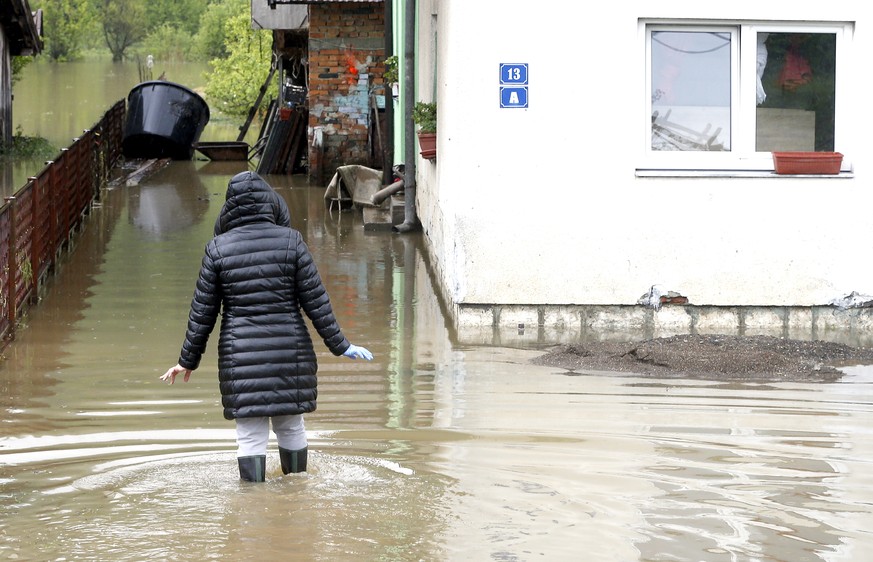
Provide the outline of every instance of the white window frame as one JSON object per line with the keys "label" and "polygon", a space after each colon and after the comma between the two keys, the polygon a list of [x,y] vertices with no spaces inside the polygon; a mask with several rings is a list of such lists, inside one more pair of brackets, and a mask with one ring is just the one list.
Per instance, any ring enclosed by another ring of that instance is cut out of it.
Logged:
{"label": "white window frame", "polygon": [[[756,37],[759,32],[778,33],[834,33],[836,40],[835,129],[835,151],[844,153],[841,171],[851,170],[851,160],[845,142],[847,136],[846,105],[849,99],[848,90],[849,47],[853,31],[851,23],[831,22],[816,23],[804,22],[724,22],[641,20],[640,27],[645,53],[644,107],[642,143],[642,152],[637,167],[638,171],[676,171],[751,172],[772,173],[774,168],[771,152],[756,152]],[[709,31],[731,34],[731,87],[730,151],[656,151],[651,148],[652,85],[651,80],[651,48],[653,31]]]}

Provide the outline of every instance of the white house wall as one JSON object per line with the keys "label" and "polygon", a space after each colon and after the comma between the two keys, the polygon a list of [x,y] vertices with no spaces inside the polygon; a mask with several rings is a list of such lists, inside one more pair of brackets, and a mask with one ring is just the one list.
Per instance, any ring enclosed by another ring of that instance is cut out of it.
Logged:
{"label": "white house wall", "polygon": [[[618,2],[599,6],[595,14],[587,4],[549,0],[533,3],[517,0],[422,0],[419,5],[418,98],[430,101],[435,67],[439,125],[437,161],[418,160],[418,210],[443,290],[460,325],[514,324],[520,317],[541,325],[584,322],[595,306],[632,306],[621,314],[638,314],[639,299],[652,290],[682,295],[693,307],[822,307],[851,293],[873,294],[873,228],[866,212],[873,202],[867,158],[873,139],[866,131],[869,101],[859,94],[837,109],[860,117],[852,123],[858,130],[839,130],[836,148],[852,163],[852,173],[833,178],[764,176],[730,177],[695,174],[648,177],[637,172],[645,144],[645,53],[639,18],[854,21],[853,62],[868,59],[872,18],[853,2],[735,2],[716,5],[694,2]],[[499,64],[529,64],[529,109],[499,108]],[[852,63],[860,76],[840,76],[844,87],[860,81],[853,91],[863,92],[865,65]]]}

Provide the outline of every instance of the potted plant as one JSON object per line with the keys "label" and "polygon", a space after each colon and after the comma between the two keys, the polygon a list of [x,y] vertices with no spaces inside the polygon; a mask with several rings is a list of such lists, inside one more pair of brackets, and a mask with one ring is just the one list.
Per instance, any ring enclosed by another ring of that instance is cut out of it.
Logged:
{"label": "potted plant", "polygon": [[397,83],[399,79],[398,76],[398,58],[395,54],[385,59],[385,70],[383,74],[383,80],[387,85],[391,85]]}
{"label": "potted plant", "polygon": [[419,127],[418,134],[420,149],[421,157],[431,160],[436,158],[437,107],[435,102],[416,102],[413,108],[412,119]]}
{"label": "potted plant", "polygon": [[399,75],[398,58],[396,55],[392,55],[384,60],[385,69],[383,75],[383,80],[385,89],[386,97],[390,95],[395,100],[399,98]]}

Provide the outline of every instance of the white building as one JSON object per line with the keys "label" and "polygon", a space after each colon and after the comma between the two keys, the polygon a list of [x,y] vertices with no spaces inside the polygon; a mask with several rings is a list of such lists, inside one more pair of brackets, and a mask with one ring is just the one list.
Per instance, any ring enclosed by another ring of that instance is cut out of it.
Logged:
{"label": "white building", "polygon": [[[417,160],[417,212],[430,247],[440,286],[462,339],[532,337],[572,341],[580,335],[639,330],[654,336],[688,332],[768,333],[805,338],[835,334],[873,335],[871,308],[845,306],[873,294],[873,228],[867,214],[873,203],[873,183],[863,155],[873,150],[868,73],[873,17],[855,2],[619,2],[597,6],[556,0],[420,0],[418,8],[417,99],[438,102],[437,160]],[[842,152],[840,173],[821,175],[774,174],[772,151]]]}

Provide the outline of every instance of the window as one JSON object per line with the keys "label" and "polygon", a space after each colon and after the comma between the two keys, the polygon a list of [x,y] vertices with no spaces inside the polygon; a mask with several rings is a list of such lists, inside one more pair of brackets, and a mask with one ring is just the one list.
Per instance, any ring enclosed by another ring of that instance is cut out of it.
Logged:
{"label": "window", "polygon": [[731,136],[731,90],[734,35],[733,31],[687,31],[653,30],[651,34],[651,96],[652,112],[651,149],[655,151],[729,151]]}
{"label": "window", "polygon": [[767,23],[732,25],[678,25],[650,24],[645,26],[647,117],[645,169],[773,170],[771,151],[838,151],[840,127],[838,69],[849,27],[840,25],[796,25]]}
{"label": "window", "polygon": [[832,33],[776,33],[758,32],[757,47],[756,126],[756,151],[800,150],[805,151],[834,151],[836,35]]}

